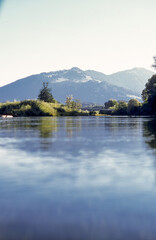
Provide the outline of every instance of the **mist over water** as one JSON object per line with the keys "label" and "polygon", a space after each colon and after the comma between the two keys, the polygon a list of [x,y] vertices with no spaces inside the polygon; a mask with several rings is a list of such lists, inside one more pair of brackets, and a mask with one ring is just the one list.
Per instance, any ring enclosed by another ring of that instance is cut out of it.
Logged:
{"label": "mist over water", "polygon": [[156,196],[156,167],[155,163],[156,155],[156,127],[154,119],[139,118],[97,117],[43,117],[39,118],[16,118],[4,120],[0,120],[0,222],[0,239],[7,239],[95,239],[99,240],[108,239],[114,240],[119,239],[155,239],[156,232],[155,228],[156,222],[156,208],[155,204]]}

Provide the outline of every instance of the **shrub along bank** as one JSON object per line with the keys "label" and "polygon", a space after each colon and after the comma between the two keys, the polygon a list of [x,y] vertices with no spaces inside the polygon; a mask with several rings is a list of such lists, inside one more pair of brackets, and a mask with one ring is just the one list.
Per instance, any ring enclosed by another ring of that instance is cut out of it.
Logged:
{"label": "shrub along bank", "polygon": [[12,102],[0,103],[0,115],[13,115],[14,117],[33,116],[75,116],[88,115],[88,113],[84,111],[78,110],[72,108],[68,108],[68,107],[57,102],[51,103],[38,100],[24,100],[26,101]]}

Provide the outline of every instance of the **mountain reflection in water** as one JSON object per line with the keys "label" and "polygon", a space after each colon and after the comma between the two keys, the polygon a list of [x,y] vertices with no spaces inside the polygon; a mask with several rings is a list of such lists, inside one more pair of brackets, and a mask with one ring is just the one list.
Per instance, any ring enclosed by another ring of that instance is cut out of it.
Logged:
{"label": "mountain reflection in water", "polygon": [[156,134],[155,119],[139,118],[95,117],[42,117],[40,118],[16,118],[4,120],[0,120],[0,211],[0,239],[21,239],[73,239],[95,239],[99,240],[108,239],[114,240],[119,239],[155,239],[156,231],[155,227],[156,221],[156,208],[155,203],[156,197],[155,180],[156,170],[155,166]]}

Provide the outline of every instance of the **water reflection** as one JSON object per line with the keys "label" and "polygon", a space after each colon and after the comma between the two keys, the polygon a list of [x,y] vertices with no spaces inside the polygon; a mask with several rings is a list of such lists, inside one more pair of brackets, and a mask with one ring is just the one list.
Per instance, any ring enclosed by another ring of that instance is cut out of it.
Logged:
{"label": "water reflection", "polygon": [[52,147],[52,141],[49,141],[49,139],[53,139],[51,138],[55,137],[55,133],[57,132],[59,127],[58,123],[57,118],[54,120],[52,122],[50,118],[40,118],[40,121],[38,122],[37,129],[36,128],[37,132],[39,130],[40,147],[42,150],[46,151],[50,148]]}
{"label": "water reflection", "polygon": [[[37,152],[37,151],[50,149],[52,144],[52,139],[55,135],[59,128],[57,118],[52,120],[52,118],[40,117],[38,118],[17,118],[12,120],[10,119],[1,120],[0,123],[0,137],[2,137],[5,139],[15,139],[20,141],[12,141],[12,147],[14,148],[18,148],[21,150],[28,152]],[[11,146],[11,141],[10,144]]]}
{"label": "water reflection", "polygon": [[[75,137],[74,136],[74,135],[76,136],[75,132],[76,133],[78,132],[81,131],[81,124],[82,118],[77,118],[77,121],[75,121],[75,119],[70,117],[66,117],[68,118],[65,118],[65,123],[66,131],[67,135],[65,135],[69,138]],[[74,132],[73,130],[74,127]]]}
{"label": "water reflection", "polygon": [[46,118],[41,118],[39,122],[38,123],[38,128],[40,132],[40,137],[43,138],[51,138],[53,135],[53,133],[58,131],[58,122],[57,120],[53,121],[50,120],[52,119]]}
{"label": "water reflection", "polygon": [[[79,156],[88,155],[88,157],[95,157],[99,154],[104,150],[110,149],[119,151],[120,147],[125,153],[131,151],[131,148],[127,148],[127,144],[130,140],[127,138],[127,134],[131,134],[133,138],[139,133],[141,123],[138,119],[132,120],[120,118],[94,118],[96,117],[84,118],[79,117],[77,118],[68,117],[66,118],[19,118],[9,121],[4,121],[0,122],[0,137],[13,139],[20,140],[17,142],[12,142],[12,147],[28,152],[39,152],[41,155],[42,149],[46,151],[47,155],[58,156],[64,155],[64,158],[69,159],[73,159],[74,154],[76,159]],[[10,143],[7,144],[11,146],[11,141]]]}
{"label": "water reflection", "polygon": [[144,142],[150,142],[154,131],[149,124],[154,120],[110,117],[103,118],[93,117],[69,117],[53,118],[49,117],[47,118],[20,118],[4,120],[0,121],[0,232],[0,239],[14,239],[18,240],[29,239],[62,239],[76,240],[83,239],[87,240],[94,239],[101,240],[105,239],[118,240],[132,239],[134,240],[155,239],[156,231],[155,227],[156,221],[156,210],[155,201],[156,197],[155,178],[155,168],[153,164],[153,159],[155,159],[154,148],[150,148],[150,155],[145,146]]}
{"label": "water reflection", "polygon": [[155,154],[156,152],[156,119],[152,119],[154,120],[145,121],[143,125],[143,134],[145,138],[146,136],[146,142],[150,148],[155,149]]}

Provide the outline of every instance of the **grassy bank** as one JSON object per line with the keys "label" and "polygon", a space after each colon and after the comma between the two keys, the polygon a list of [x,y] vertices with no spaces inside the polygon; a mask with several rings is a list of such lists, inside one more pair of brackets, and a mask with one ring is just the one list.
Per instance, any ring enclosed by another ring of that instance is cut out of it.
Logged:
{"label": "grassy bank", "polygon": [[37,100],[24,100],[26,101],[12,102],[0,103],[0,115],[13,115],[14,117],[31,116],[79,116],[88,115],[88,113],[84,111],[69,108],[65,105],[63,105],[57,102],[53,103],[48,103],[43,101]]}

